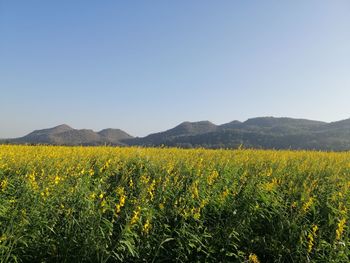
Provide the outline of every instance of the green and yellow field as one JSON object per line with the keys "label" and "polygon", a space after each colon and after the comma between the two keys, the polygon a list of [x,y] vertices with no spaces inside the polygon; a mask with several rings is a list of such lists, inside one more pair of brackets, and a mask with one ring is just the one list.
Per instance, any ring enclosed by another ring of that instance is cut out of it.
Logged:
{"label": "green and yellow field", "polygon": [[194,150],[137,148],[22,146],[0,146],[0,262],[214,262],[350,262],[348,219],[350,215],[350,153],[336,153],[245,150]]}

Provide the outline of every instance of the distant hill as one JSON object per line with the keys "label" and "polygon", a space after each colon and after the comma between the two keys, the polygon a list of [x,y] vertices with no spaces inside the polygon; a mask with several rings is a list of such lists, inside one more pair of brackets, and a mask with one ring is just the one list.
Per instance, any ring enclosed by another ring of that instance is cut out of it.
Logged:
{"label": "distant hill", "polygon": [[236,148],[241,145],[246,148],[277,149],[301,149],[324,150],[332,150],[339,151],[350,150],[350,119],[329,123],[303,119],[264,117],[250,118],[244,122],[234,121],[220,125],[216,125],[208,121],[190,122],[184,122],[171,129],[161,132],[156,133],[143,137],[133,137],[121,130],[117,129],[107,129],[97,132],[85,129],[80,130],[74,129],[66,125],[61,125],[49,129],[37,130],[23,137],[14,139],[0,140],[1,143],[71,145],[108,145],[165,146],[190,148],[191,147],[220,148]]}
{"label": "distant hill", "polygon": [[123,139],[128,139],[133,137],[121,130],[117,129],[106,129],[99,132],[94,132],[93,130],[83,129],[74,129],[67,125],[63,124],[49,129],[36,130],[29,134],[23,137],[14,139],[5,140],[10,143],[29,144],[39,144],[62,145],[101,145],[105,144],[114,145],[125,145],[120,141]]}
{"label": "distant hill", "polygon": [[[143,138],[135,138],[124,141],[127,145],[158,146],[162,145],[187,148],[194,147],[217,148],[236,148],[241,145],[248,148],[271,149],[302,149],[325,150],[350,150],[350,119],[331,123],[302,119],[265,117],[251,118],[244,122],[234,121],[220,125],[215,125],[207,121],[202,122],[186,123],[186,127],[196,127],[199,129],[193,129],[189,128],[185,129],[181,127],[184,123],[172,129],[158,133],[149,135]],[[206,123],[203,129],[198,128],[202,123]],[[180,130],[186,132],[177,132]]]}
{"label": "distant hill", "polygon": [[184,122],[173,128],[166,131],[152,134],[142,138],[137,138],[125,140],[123,141],[127,144],[132,145],[159,146],[158,145],[166,144],[175,138],[187,136],[191,136],[213,132],[217,130],[218,128],[216,125],[208,121],[202,121],[198,122]]}
{"label": "distant hill", "polygon": [[117,144],[118,143],[122,140],[133,138],[132,136],[125,132],[119,129],[105,129],[97,133],[100,135],[101,139],[109,142]]}

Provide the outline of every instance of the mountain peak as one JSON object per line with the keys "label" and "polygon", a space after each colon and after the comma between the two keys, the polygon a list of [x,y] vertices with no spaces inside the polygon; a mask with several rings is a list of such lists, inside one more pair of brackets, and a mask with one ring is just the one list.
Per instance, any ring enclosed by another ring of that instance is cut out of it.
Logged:
{"label": "mountain peak", "polygon": [[270,116],[265,116],[267,117],[262,117],[250,118],[245,121],[244,124],[249,125],[269,125],[274,124],[274,123],[287,118],[278,118]]}
{"label": "mountain peak", "polygon": [[40,130],[36,130],[26,136],[37,136],[41,135],[56,134],[68,131],[75,130],[69,126],[65,124],[63,124],[50,128]]}
{"label": "mountain peak", "polygon": [[235,121],[231,121],[231,122],[220,125],[221,128],[227,129],[240,128],[242,126],[242,122],[241,122],[237,120],[233,120]]}
{"label": "mountain peak", "polygon": [[67,130],[72,130],[73,128],[66,124],[63,124],[56,126],[50,129],[54,129]]}
{"label": "mountain peak", "polygon": [[204,133],[216,130],[217,128],[217,126],[211,122],[209,121],[203,121],[193,122],[185,121],[187,122],[183,122],[177,126],[172,129],[167,131],[173,133],[174,135],[189,134],[193,134]]}
{"label": "mountain peak", "polygon": [[281,126],[289,125],[301,127],[310,126],[316,126],[326,124],[326,123],[319,121],[310,120],[304,119],[300,119],[285,117],[272,117],[268,116],[270,117],[263,117],[251,118],[247,120],[243,123],[244,125],[253,126],[266,127]]}
{"label": "mountain peak", "polygon": [[104,129],[98,132],[98,133],[113,132],[122,131],[122,130],[114,128],[108,128]]}
{"label": "mountain peak", "polygon": [[98,132],[99,135],[101,136],[105,139],[111,142],[118,142],[121,140],[132,138],[132,136],[120,129],[106,128],[108,129],[104,129]]}
{"label": "mountain peak", "polygon": [[187,125],[214,125],[214,126],[216,125],[211,122],[207,120],[203,120],[201,121],[192,122],[188,121],[185,121],[179,124],[178,126]]}

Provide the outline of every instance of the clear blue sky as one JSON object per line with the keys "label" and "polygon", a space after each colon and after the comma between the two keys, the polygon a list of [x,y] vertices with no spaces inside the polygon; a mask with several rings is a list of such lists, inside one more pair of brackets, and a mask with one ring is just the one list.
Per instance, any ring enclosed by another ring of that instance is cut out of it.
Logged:
{"label": "clear blue sky", "polygon": [[165,0],[143,1],[88,1],[0,0],[0,137],[14,137],[23,135],[31,130],[66,123],[75,128],[91,128],[95,130],[109,127],[120,128],[134,135],[139,136],[169,128],[183,121],[209,120],[217,124],[259,116],[286,116],[331,121],[350,118],[350,0],[273,1],[189,0],[169,1]]}

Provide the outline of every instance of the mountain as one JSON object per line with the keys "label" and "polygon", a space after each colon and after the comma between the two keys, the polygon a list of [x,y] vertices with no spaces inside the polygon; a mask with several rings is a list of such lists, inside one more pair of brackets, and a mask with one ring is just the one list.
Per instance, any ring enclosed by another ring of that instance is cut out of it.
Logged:
{"label": "mountain", "polygon": [[85,129],[74,129],[67,125],[63,124],[49,129],[36,130],[23,137],[14,139],[5,140],[10,143],[29,144],[39,144],[62,145],[101,145],[105,144],[114,145],[125,145],[120,141],[123,139],[128,139],[133,137],[121,130],[117,129],[106,129],[99,132],[94,132],[93,130]]}
{"label": "mountain", "polygon": [[129,139],[133,138],[132,136],[125,132],[119,129],[105,129],[99,132],[98,133],[102,139],[108,141],[112,143],[120,143],[121,140]]}
{"label": "mountain", "polygon": [[[242,145],[248,148],[275,149],[302,149],[325,150],[350,150],[350,119],[331,123],[303,119],[264,117],[247,119],[245,122],[235,121],[220,125],[215,125],[209,122],[198,122],[207,124],[202,126],[197,123],[183,123],[170,130],[154,134],[149,135],[143,138],[134,138],[123,142],[129,145],[152,146],[158,146],[162,145],[187,148],[194,147],[217,148],[236,148]],[[197,129],[190,129],[193,125]]]}
{"label": "mountain", "polygon": [[217,130],[217,126],[214,124],[208,121],[201,121],[197,122],[184,122],[174,128],[169,130],[165,133],[169,136],[177,136],[190,135],[206,133],[211,132]]}
{"label": "mountain", "polygon": [[325,122],[315,121],[303,119],[283,118],[265,117],[259,117],[257,118],[252,118],[247,120],[241,125],[240,129],[247,131],[263,133],[279,135],[286,135],[304,133],[308,133],[314,130],[319,128],[326,123]]}
{"label": "mountain", "polygon": [[74,130],[74,129],[69,126],[65,124],[64,124],[52,128],[40,130],[36,130],[23,137],[18,139],[20,141],[29,141],[32,143],[49,143],[52,141],[51,137],[53,137],[62,133]]}
{"label": "mountain", "polygon": [[213,132],[217,130],[218,128],[216,125],[208,121],[201,121],[197,122],[184,122],[173,128],[166,131],[152,134],[142,138],[138,138],[123,140],[124,143],[131,145],[157,146],[165,144],[166,145],[172,140],[179,137],[187,136],[191,136]]}
{"label": "mountain", "polygon": [[224,124],[220,125],[219,127],[222,129],[235,129],[235,128],[237,129],[242,127],[243,125],[243,123],[239,121],[235,120],[234,121]]}
{"label": "mountain", "polygon": [[133,137],[121,130],[117,129],[106,129],[96,132],[86,129],[78,130],[64,124],[49,129],[37,130],[23,137],[14,139],[0,140],[0,143],[29,144],[76,145],[119,145],[130,146],[134,145],[139,146],[159,146],[180,147],[187,148],[194,147],[217,148],[236,148],[242,145],[247,148],[272,149],[298,149],[321,150],[332,150],[339,151],[350,150],[350,119],[343,120],[329,123],[303,119],[263,117],[249,119],[243,122],[238,121],[234,121],[220,125],[216,125],[208,121],[190,122],[184,122],[171,129],[161,132],[156,133],[143,137]]}

